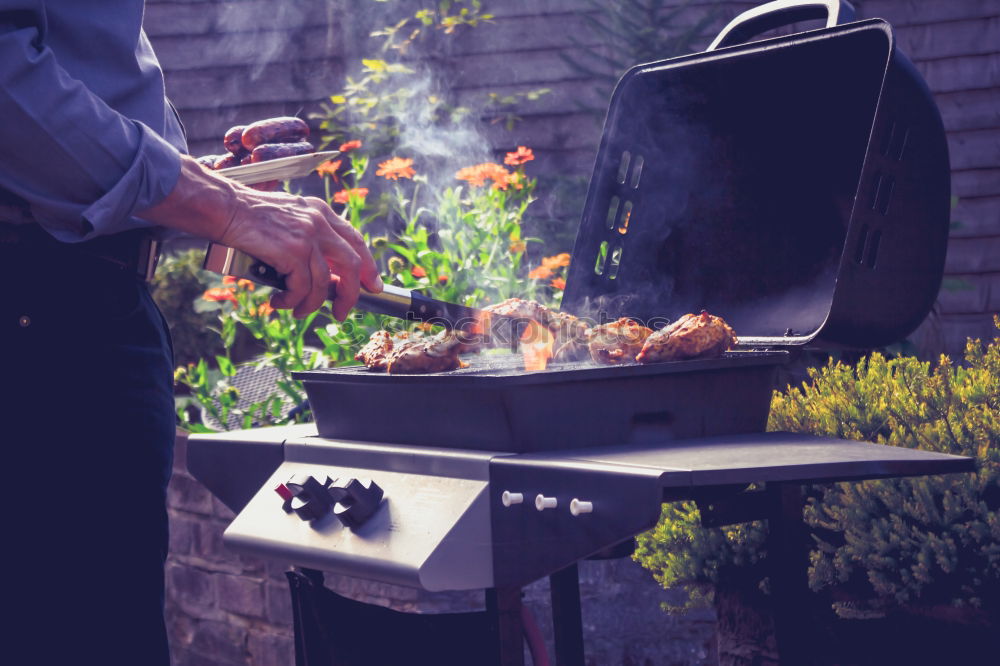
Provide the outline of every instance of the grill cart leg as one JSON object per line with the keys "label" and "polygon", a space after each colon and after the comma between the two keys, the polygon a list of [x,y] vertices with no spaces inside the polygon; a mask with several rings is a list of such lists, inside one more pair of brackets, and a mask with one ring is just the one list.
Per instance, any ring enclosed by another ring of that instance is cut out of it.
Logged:
{"label": "grill cart leg", "polygon": [[768,521],[767,549],[770,572],[772,598],[774,602],[773,613],[779,663],[792,665],[814,663],[815,655],[811,655],[810,646],[816,645],[808,618],[810,605],[808,582],[808,564],[803,515],[803,495],[801,486],[796,483],[770,483],[766,490],[774,493],[774,502]]}
{"label": "grill cart leg", "polygon": [[584,648],[578,573],[578,565],[575,563],[549,576],[555,645],[555,666],[584,666]]}
{"label": "grill cart leg", "polygon": [[486,610],[496,643],[497,666],[524,666],[524,637],[521,607],[521,589],[513,587],[491,588],[485,591]]}
{"label": "grill cart leg", "polygon": [[744,492],[740,486],[723,486],[705,491],[696,499],[701,515],[701,524],[707,528],[767,519],[766,544],[768,573],[771,585],[772,615],[774,623],[778,657],[781,664],[797,666],[813,663],[815,655],[810,653],[818,643],[810,622],[810,595],[808,587],[808,542],[803,516],[803,496],[801,484],[794,482],[768,482],[764,490]]}

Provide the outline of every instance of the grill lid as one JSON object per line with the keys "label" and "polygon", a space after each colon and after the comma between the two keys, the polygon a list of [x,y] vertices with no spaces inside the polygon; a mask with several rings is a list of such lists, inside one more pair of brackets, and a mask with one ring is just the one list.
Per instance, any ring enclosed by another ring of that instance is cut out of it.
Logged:
{"label": "grill lid", "polygon": [[746,345],[777,347],[816,344],[866,347],[887,344],[906,336],[926,316],[939,288],[948,228],[949,182],[947,151],[939,115],[922,81],[902,55],[895,51],[891,28],[879,19],[637,66],[624,75],[613,95],[576,243],[563,303],[564,310],[597,320],[631,316],[655,325],[703,309],[726,318]]}

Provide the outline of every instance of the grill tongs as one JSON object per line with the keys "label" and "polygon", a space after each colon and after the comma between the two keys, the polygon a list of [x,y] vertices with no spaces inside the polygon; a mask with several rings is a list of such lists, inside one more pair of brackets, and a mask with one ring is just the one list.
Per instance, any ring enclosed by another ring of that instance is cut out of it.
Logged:
{"label": "grill tongs", "polygon": [[[362,289],[356,307],[366,312],[385,315],[407,320],[425,322],[454,330],[491,337],[495,343],[516,345],[520,328],[514,324],[520,320],[511,317],[495,315],[483,310],[430,298],[416,291],[386,284],[380,294],[374,294]],[[203,265],[205,269],[219,274],[248,279],[257,283],[285,290],[285,279],[273,267],[239,250],[211,242],[208,247]],[[336,283],[330,282],[328,300],[336,299]]]}

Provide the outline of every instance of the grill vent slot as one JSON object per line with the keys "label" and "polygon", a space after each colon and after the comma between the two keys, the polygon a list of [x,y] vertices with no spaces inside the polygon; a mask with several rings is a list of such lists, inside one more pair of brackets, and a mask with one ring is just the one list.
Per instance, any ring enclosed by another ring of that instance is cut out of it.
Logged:
{"label": "grill vent slot", "polygon": [[867,243],[869,231],[869,227],[865,224],[861,229],[857,242],[855,252],[855,262],[862,265],[864,258],[865,247]]}
{"label": "grill vent slot", "polygon": [[602,275],[604,272],[608,254],[608,247],[609,245],[607,241],[603,241],[599,246],[594,269],[597,275]]}
{"label": "grill vent slot", "polygon": [[621,217],[620,223],[618,227],[618,232],[623,235],[627,233],[633,207],[632,201],[625,201]]}
{"label": "grill vent slot", "polygon": [[624,184],[628,175],[629,167],[631,159],[631,153],[626,149],[622,154],[617,176],[617,182],[620,184]]}
{"label": "grill vent slot", "polygon": [[908,128],[901,128],[897,126],[897,131],[893,137],[892,145],[890,149],[889,157],[896,161],[901,161],[908,141],[910,132]]}
{"label": "grill vent slot", "polygon": [[865,263],[869,268],[874,269],[876,265],[882,232],[879,230],[875,230],[871,235],[870,241],[868,245],[867,254]]}
{"label": "grill vent slot", "polygon": [[887,215],[894,186],[894,179],[891,177],[886,177],[882,179],[881,185],[878,189],[876,199],[876,209],[883,215]]}
{"label": "grill vent slot", "polygon": [[633,167],[630,182],[630,187],[633,189],[637,189],[639,185],[644,164],[644,157],[641,155],[637,155]]}
{"label": "grill vent slot", "polygon": [[616,223],[620,200],[618,196],[612,196],[607,214],[606,225],[609,230],[614,228]]}
{"label": "grill vent slot", "polygon": [[612,250],[610,256],[610,264],[608,268],[608,279],[613,280],[617,277],[620,267],[623,247],[619,245]]}
{"label": "grill vent slot", "polygon": [[888,157],[890,149],[892,145],[892,139],[897,130],[897,121],[891,120],[887,128],[883,133],[880,142],[879,152],[884,157]]}

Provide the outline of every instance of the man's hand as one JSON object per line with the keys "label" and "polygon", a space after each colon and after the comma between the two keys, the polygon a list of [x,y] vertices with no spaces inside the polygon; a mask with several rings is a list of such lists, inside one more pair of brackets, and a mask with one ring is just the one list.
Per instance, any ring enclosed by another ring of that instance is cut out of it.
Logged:
{"label": "man's hand", "polygon": [[140,213],[141,217],[162,226],[178,229],[241,250],[269,264],[285,277],[287,290],[272,297],[273,307],[292,309],[295,317],[302,317],[319,308],[325,299],[331,278],[337,281],[337,297],[332,306],[333,315],[342,322],[358,299],[360,286],[376,294],[383,289],[376,265],[359,232],[320,199],[251,189],[204,169],[194,159],[184,156],[182,160],[180,177],[173,191],[159,204]]}

